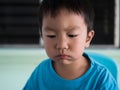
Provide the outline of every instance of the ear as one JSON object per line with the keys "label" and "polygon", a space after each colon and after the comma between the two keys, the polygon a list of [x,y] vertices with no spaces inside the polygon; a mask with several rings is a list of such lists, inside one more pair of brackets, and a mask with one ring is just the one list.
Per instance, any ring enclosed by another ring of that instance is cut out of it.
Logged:
{"label": "ear", "polygon": [[94,30],[90,30],[92,31],[88,32],[86,40],[86,43],[85,48],[89,47],[90,43],[94,36],[94,32],[95,34]]}

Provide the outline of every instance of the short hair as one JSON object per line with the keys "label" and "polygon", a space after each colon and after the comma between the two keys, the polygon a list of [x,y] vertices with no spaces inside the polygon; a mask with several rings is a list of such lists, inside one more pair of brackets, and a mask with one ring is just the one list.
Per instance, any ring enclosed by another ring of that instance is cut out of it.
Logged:
{"label": "short hair", "polygon": [[52,17],[56,17],[54,16],[58,15],[59,10],[63,9],[64,8],[71,12],[78,14],[79,14],[83,15],[85,22],[86,23],[88,32],[92,30],[93,30],[94,15],[94,11],[92,5],[92,3],[88,1],[91,1],[89,0],[41,0],[40,3],[39,20],[40,32],[42,35],[42,23],[44,16],[48,15],[49,13]]}

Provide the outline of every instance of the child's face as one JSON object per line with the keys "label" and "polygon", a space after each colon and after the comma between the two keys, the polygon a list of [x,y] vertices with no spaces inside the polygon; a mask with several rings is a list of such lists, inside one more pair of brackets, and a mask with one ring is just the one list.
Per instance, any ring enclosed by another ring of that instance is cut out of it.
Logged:
{"label": "child's face", "polygon": [[84,17],[80,15],[70,12],[69,13],[66,9],[62,9],[56,17],[52,17],[51,15],[44,16],[43,20],[42,33],[42,37],[44,42],[44,46],[49,57],[56,62],[58,62],[62,64],[70,64],[77,60],[81,60],[83,57],[82,55],[85,48],[89,46],[91,40],[94,34],[94,31],[92,31],[87,34],[87,25],[85,24]]}

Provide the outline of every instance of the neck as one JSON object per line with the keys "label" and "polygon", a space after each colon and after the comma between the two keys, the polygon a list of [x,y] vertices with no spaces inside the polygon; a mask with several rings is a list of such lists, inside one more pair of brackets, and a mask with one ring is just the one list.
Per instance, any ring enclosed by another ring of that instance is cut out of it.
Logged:
{"label": "neck", "polygon": [[83,75],[88,69],[90,65],[88,60],[85,58],[80,59],[82,60],[78,60],[74,61],[74,63],[67,65],[65,65],[57,63],[53,63],[54,68],[58,75],[66,79],[70,80],[75,79]]}

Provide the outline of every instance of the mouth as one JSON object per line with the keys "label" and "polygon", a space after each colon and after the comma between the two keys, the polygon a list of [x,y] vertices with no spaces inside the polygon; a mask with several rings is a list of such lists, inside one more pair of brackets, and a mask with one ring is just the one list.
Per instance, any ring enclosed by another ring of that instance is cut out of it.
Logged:
{"label": "mouth", "polygon": [[71,59],[71,56],[63,54],[61,55],[60,55],[55,56],[59,59]]}

